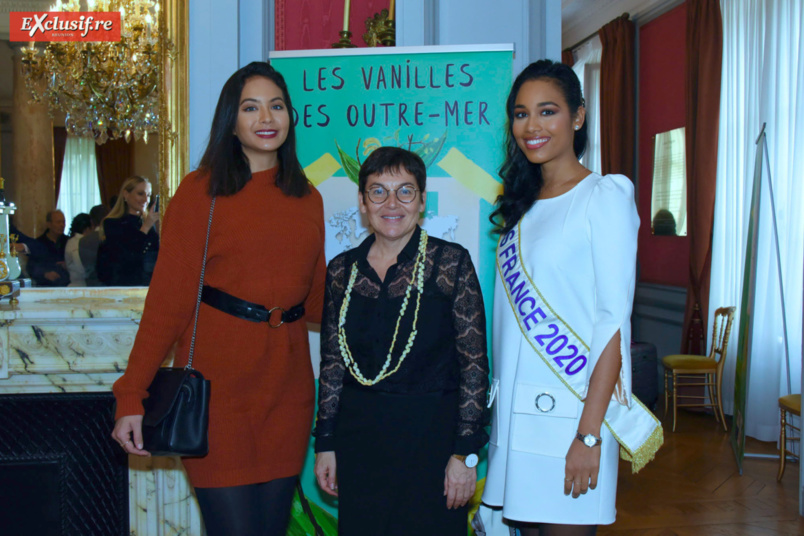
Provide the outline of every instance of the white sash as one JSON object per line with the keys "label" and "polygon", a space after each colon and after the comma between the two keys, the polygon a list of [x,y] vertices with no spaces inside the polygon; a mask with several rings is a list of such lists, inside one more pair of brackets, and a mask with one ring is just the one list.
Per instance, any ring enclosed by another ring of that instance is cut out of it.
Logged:
{"label": "white sash", "polygon": [[[521,246],[519,225],[501,237],[497,251],[497,267],[511,307],[524,337],[549,368],[579,400],[584,401],[580,394],[585,391],[587,374],[588,358],[589,347],[547,302],[528,274],[520,258]],[[631,407],[621,404],[610,404],[605,416],[604,422],[621,446],[620,457],[631,462],[633,472],[637,472],[653,458],[663,442],[663,432],[660,421],[633,395]]]}

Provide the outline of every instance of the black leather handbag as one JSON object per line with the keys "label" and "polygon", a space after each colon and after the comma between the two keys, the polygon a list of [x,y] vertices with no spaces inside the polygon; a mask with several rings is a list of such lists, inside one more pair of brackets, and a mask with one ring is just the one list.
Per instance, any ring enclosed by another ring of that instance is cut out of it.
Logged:
{"label": "black leather handbag", "polygon": [[208,432],[210,389],[210,382],[197,370],[192,368],[194,350],[199,312],[215,198],[213,197],[211,204],[198,295],[195,312],[193,332],[189,352],[188,364],[183,368],[160,368],[148,389],[149,396],[142,402],[145,410],[142,426],[144,449],[156,456],[205,456],[208,452]]}
{"label": "black leather handbag", "polygon": [[145,409],[142,431],[145,450],[156,456],[205,456],[208,452],[208,431],[210,384],[198,370],[183,368],[160,368],[148,390],[150,396],[143,401]]}

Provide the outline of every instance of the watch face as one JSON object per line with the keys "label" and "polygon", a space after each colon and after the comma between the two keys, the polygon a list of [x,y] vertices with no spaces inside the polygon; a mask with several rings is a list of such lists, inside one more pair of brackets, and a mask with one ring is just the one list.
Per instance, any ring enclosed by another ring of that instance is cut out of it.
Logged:
{"label": "watch face", "polygon": [[476,466],[478,463],[479,459],[477,455],[478,454],[468,454],[465,460],[465,464],[468,468],[472,468]]}
{"label": "watch face", "polygon": [[596,445],[597,441],[595,437],[590,434],[585,436],[584,437],[583,441],[585,445],[589,447],[593,447]]}

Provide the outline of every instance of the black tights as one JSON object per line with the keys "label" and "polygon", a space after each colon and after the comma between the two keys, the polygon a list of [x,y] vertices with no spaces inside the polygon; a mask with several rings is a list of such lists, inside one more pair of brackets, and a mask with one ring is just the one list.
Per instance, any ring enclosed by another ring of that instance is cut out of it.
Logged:
{"label": "black tights", "polygon": [[217,488],[196,488],[195,490],[205,527],[207,536],[285,536],[297,477],[293,476],[257,484]]}
{"label": "black tights", "polygon": [[522,536],[595,536],[598,525],[564,525],[543,523],[541,524],[526,524],[518,527]]}

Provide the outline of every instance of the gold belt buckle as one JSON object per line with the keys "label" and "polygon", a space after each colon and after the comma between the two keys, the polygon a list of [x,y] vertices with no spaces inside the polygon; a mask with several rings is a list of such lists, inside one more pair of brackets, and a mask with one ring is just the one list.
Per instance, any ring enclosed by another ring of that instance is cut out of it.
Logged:
{"label": "gold belt buckle", "polygon": [[[287,311],[280,307],[272,307],[268,312],[268,317],[267,324],[272,328],[277,328],[283,325],[284,321],[282,318],[283,314]],[[279,310],[283,313],[280,314],[280,322],[275,325],[271,323],[271,317],[274,311]]]}

